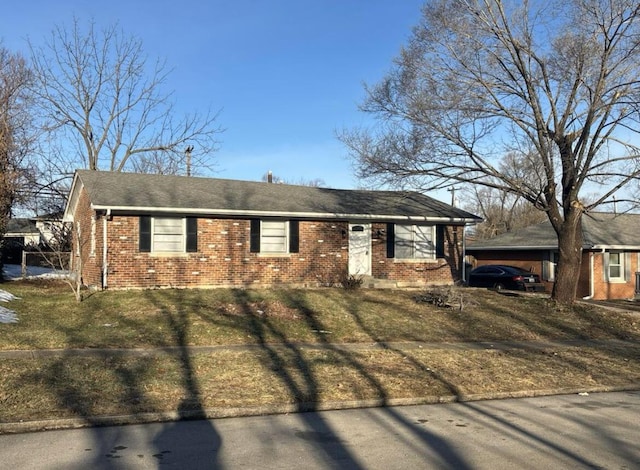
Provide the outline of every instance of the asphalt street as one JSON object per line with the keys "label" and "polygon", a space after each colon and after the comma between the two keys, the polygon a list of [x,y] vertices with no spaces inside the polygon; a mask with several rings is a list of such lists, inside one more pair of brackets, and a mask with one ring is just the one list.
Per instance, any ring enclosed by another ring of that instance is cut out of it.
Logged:
{"label": "asphalt street", "polygon": [[584,395],[569,395],[416,406],[376,408],[266,416],[105,427],[0,435],[0,468],[13,469],[302,469],[565,469],[640,469],[640,392],[614,392]]}

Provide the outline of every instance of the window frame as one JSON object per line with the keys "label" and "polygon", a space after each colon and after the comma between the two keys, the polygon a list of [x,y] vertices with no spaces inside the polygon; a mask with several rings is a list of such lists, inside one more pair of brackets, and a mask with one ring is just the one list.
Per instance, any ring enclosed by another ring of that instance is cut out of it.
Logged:
{"label": "window frame", "polygon": [[[193,217],[163,216],[141,216],[139,219],[140,238],[138,247],[140,252],[144,252],[162,255],[176,255],[197,252],[197,218]],[[180,238],[179,244],[180,248],[175,250],[162,250],[158,249],[158,240],[155,239],[163,234],[156,230],[156,225],[159,220],[165,220],[180,221],[180,233],[168,233],[168,235],[179,236]],[[143,219],[149,219],[144,224],[145,228],[143,230]]]}
{"label": "window frame", "polygon": [[[436,224],[423,225],[411,224],[395,224],[394,231],[394,258],[402,261],[406,260],[419,261],[432,261],[437,259],[438,253],[437,240],[438,232]],[[417,244],[420,243],[416,236],[418,232],[423,232],[424,229],[430,229],[430,238],[428,242],[431,248],[426,256],[415,256],[420,252],[417,248]],[[398,234],[406,229],[410,229],[411,239],[408,246],[402,244],[404,240],[405,244],[407,240]],[[411,251],[411,257],[406,257],[403,253],[408,247]]]}
{"label": "window frame", "polygon": [[[186,219],[183,217],[152,217],[151,222],[151,253],[186,253]],[[175,250],[159,249],[157,246],[159,242],[155,239],[163,235],[180,238],[179,243],[180,248]],[[179,221],[180,233],[169,232],[163,233],[157,231],[158,221]]]}
{"label": "window frame", "polygon": [[[260,220],[260,253],[271,255],[282,255],[290,253],[289,245],[290,237],[290,229],[288,220]],[[269,235],[265,235],[265,224],[284,224],[281,228],[284,236]],[[268,251],[264,249],[265,245],[274,245],[274,243],[264,243],[275,238],[282,239],[283,250]]]}
{"label": "window frame", "polygon": [[[296,219],[262,219],[255,218],[250,219],[249,252],[263,256],[286,256],[300,252],[300,221]],[[284,251],[264,251],[263,222],[280,222],[284,223],[284,234],[285,242]]]}
{"label": "window frame", "polygon": [[[609,251],[607,270],[607,274],[609,282],[625,282],[625,256],[624,252],[620,251]],[[619,275],[615,276],[611,275],[612,269],[616,267],[619,269]],[[618,255],[618,262],[613,264],[612,260],[613,255]]]}

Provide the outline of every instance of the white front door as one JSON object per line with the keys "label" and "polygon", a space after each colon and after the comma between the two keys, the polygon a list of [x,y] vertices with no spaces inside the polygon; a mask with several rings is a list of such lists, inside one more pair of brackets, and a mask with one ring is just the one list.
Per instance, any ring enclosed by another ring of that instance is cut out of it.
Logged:
{"label": "white front door", "polygon": [[371,275],[371,224],[349,224],[349,275]]}

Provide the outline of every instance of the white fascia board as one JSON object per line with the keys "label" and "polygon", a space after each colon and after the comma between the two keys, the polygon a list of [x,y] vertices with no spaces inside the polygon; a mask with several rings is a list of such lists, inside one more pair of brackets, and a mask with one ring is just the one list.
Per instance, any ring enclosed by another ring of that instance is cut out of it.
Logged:
{"label": "white fascia board", "polygon": [[73,222],[74,218],[73,214],[74,214],[79,198],[80,193],[82,188],[82,184],[79,180],[77,173],[74,176],[68,199],[62,219],[63,222]]}
{"label": "white fascia board", "polygon": [[559,245],[553,245],[543,246],[537,245],[535,246],[467,246],[465,251],[503,251],[526,250],[538,250],[536,251],[545,250],[557,250]]}
{"label": "white fascia board", "polygon": [[458,218],[415,216],[384,215],[327,213],[303,212],[254,211],[243,211],[223,209],[176,208],[160,207],[107,206],[92,204],[91,207],[95,210],[110,210],[113,212],[160,213],[173,213],[215,216],[270,217],[314,219],[377,220],[389,220],[423,222],[433,222],[463,224],[473,224],[477,223],[477,219],[467,218]]}
{"label": "white fascia board", "polygon": [[640,251],[640,245],[609,245],[599,244],[597,245],[593,245],[591,248],[595,250],[608,250],[629,251]]}

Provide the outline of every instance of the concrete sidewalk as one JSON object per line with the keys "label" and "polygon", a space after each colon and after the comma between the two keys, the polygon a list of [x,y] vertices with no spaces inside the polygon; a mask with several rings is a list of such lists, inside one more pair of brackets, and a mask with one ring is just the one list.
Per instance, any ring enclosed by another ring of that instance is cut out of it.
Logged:
{"label": "concrete sidewalk", "polygon": [[39,470],[60,469],[133,469],[148,470],[169,468],[233,470],[237,469],[320,470],[455,469],[459,470],[546,469],[633,469],[640,465],[640,448],[637,441],[637,431],[640,418],[640,392],[571,395],[424,406],[414,406],[283,414],[265,416],[102,427],[16,435],[0,435],[0,458],[3,468]]}
{"label": "concrete sidewalk", "polygon": [[73,356],[89,357],[122,356],[140,356],[169,355],[187,352],[191,354],[210,354],[222,351],[258,351],[267,347],[272,350],[280,348],[287,349],[294,348],[300,350],[357,351],[376,350],[388,350],[407,351],[419,349],[447,350],[542,350],[558,348],[577,347],[593,347],[610,346],[623,347],[627,345],[637,344],[637,342],[619,339],[589,340],[567,339],[565,340],[521,341],[444,342],[389,342],[367,343],[284,343],[225,345],[197,346],[177,346],[154,348],[135,348],[131,349],[119,348],[101,348],[5,350],[0,350],[0,359],[28,359]]}

